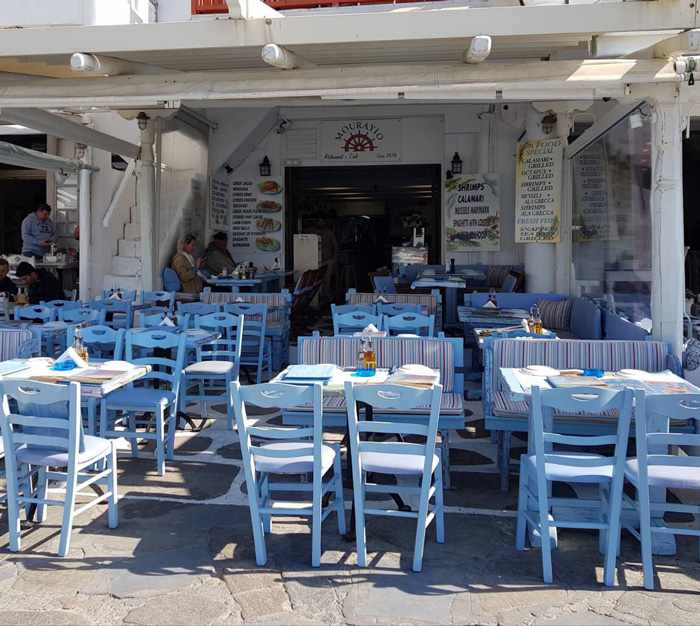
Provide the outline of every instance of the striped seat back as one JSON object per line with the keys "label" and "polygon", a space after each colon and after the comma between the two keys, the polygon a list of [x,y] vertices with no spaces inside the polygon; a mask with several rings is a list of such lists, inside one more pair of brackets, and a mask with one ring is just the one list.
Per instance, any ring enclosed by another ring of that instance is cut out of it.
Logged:
{"label": "striped seat back", "polygon": [[266,304],[268,307],[268,312],[267,323],[289,322],[289,311],[291,307],[291,293],[286,289],[279,293],[241,293],[219,292],[212,292],[206,288],[201,295],[201,303],[222,305],[227,304]]}
{"label": "striped seat back", "polygon": [[4,361],[17,358],[31,356],[33,349],[33,336],[31,331],[25,328],[11,327],[6,328],[0,328],[0,361]]}
{"label": "striped seat back", "polygon": [[437,297],[433,294],[387,294],[365,293],[349,292],[346,297],[348,304],[376,304],[379,297],[392,304],[417,304],[425,308],[427,314],[436,314],[438,310],[438,302]]}

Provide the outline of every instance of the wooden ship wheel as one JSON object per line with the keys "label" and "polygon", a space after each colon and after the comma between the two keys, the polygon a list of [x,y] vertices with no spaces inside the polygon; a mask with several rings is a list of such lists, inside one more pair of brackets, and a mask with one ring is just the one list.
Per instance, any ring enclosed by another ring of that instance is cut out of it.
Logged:
{"label": "wooden ship wheel", "polygon": [[346,152],[351,151],[355,152],[374,151],[375,147],[371,139],[365,134],[361,133],[357,133],[349,136],[346,140],[344,145],[344,149]]}

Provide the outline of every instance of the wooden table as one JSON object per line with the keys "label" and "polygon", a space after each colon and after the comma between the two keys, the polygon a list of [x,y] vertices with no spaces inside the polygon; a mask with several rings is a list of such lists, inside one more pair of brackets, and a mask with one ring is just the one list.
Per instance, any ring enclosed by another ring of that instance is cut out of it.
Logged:
{"label": "wooden table", "polygon": [[[621,387],[625,386],[643,390],[650,395],[663,394],[690,393],[700,393],[700,389],[667,369],[666,371],[654,373],[648,372],[642,372],[636,378],[624,377],[608,372],[600,379],[602,383],[611,386]],[[536,386],[543,389],[552,389],[547,377],[532,375],[519,368],[500,368],[500,374],[505,386],[514,400],[529,400],[532,388]],[[652,541],[654,553],[664,555],[676,554],[675,536],[671,535],[653,533]],[[665,417],[654,417],[648,420],[647,426],[648,432],[668,432],[669,426],[669,420]],[[665,488],[651,487],[650,492],[651,503],[666,501],[666,492]],[[665,446],[659,447],[649,444],[649,453],[666,453]],[[528,453],[531,453],[530,446],[533,438],[529,436]],[[656,522],[661,524],[661,519]]]}
{"label": "wooden table", "polygon": [[291,272],[264,272],[256,274],[256,277],[248,279],[218,276],[214,277],[209,277],[205,280],[211,285],[230,289],[232,293],[238,293],[241,288],[248,288],[257,291],[264,291],[261,286],[276,283],[281,283]]}

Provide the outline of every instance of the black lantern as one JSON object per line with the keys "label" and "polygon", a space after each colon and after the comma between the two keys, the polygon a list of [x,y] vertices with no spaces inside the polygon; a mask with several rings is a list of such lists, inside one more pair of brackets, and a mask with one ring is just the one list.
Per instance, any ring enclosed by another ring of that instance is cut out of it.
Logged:
{"label": "black lantern", "polygon": [[462,173],[463,163],[458,153],[456,151],[451,162],[451,171],[453,175],[458,175]]}
{"label": "black lantern", "polygon": [[271,164],[269,158],[265,155],[263,159],[259,164],[260,177],[269,177],[271,173]]}

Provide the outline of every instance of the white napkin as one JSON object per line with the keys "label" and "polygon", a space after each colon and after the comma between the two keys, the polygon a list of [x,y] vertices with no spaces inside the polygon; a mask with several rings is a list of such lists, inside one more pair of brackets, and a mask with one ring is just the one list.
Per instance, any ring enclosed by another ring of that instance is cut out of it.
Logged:
{"label": "white napkin", "polygon": [[159,326],[174,327],[175,327],[175,323],[166,315],[163,319],[159,324]]}
{"label": "white napkin", "polygon": [[86,368],[88,364],[85,360],[80,357],[73,347],[68,347],[62,354],[55,362],[56,364],[65,362],[69,360],[72,360],[78,368]]}
{"label": "white napkin", "polygon": [[122,299],[119,293],[115,291],[110,295],[108,299],[111,300],[118,300],[120,301]]}
{"label": "white napkin", "polygon": [[246,301],[241,297],[240,296],[235,299],[236,304],[237,303],[243,303]]}
{"label": "white napkin", "polygon": [[363,329],[362,333],[365,334],[375,334],[379,332],[379,331],[374,324],[369,324],[368,326]]}
{"label": "white napkin", "polygon": [[386,298],[380,295],[380,296],[376,298],[374,302],[377,303],[387,304],[390,302]]}
{"label": "white napkin", "polygon": [[652,329],[652,320],[648,318],[642,318],[642,319],[634,323],[638,326],[639,326],[648,332],[651,333]]}
{"label": "white napkin", "polygon": [[482,308],[496,308],[496,306],[493,302],[489,300],[490,301],[485,302]]}

